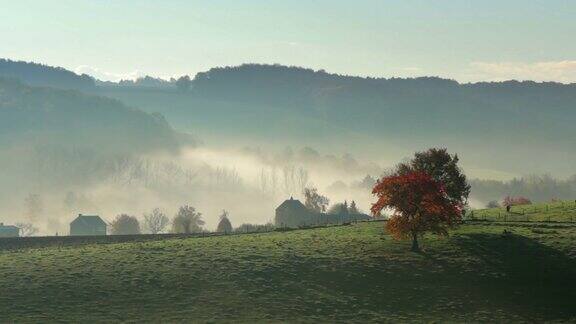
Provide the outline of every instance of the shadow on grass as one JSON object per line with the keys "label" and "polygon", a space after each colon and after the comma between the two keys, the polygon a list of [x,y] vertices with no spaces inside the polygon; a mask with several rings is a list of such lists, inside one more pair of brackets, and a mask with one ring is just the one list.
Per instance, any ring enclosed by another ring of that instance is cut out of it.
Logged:
{"label": "shadow on grass", "polygon": [[502,305],[504,309],[512,309],[521,314],[551,320],[559,320],[572,319],[576,318],[576,308],[573,303],[576,298],[576,260],[569,258],[563,252],[542,244],[535,240],[522,236],[512,234],[508,235],[488,234],[470,234],[456,238],[457,245],[468,254],[480,259],[482,266],[477,270],[483,293]]}

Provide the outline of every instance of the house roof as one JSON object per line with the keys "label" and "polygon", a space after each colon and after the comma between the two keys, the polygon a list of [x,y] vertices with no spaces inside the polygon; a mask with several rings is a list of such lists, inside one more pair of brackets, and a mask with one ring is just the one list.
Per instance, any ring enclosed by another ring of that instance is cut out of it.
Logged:
{"label": "house roof", "polygon": [[306,208],[299,200],[291,198],[287,200],[286,200],[280,205],[275,209],[279,210],[277,209],[292,208],[301,208],[305,209]]}
{"label": "house roof", "polygon": [[77,218],[72,221],[71,224],[79,224],[87,226],[100,226],[104,225],[105,227],[106,223],[98,216],[96,215],[82,215],[80,214]]}
{"label": "house roof", "polygon": [[0,224],[0,230],[19,230],[19,228],[17,226],[9,225]]}

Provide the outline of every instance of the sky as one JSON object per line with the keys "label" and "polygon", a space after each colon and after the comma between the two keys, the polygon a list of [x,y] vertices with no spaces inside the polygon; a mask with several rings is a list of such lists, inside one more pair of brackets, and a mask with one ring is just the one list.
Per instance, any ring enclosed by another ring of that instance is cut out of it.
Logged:
{"label": "sky", "polygon": [[576,82],[576,0],[426,0],[359,0],[351,1],[329,0],[205,0],[0,0],[0,57],[59,66],[81,73],[87,73],[104,80],[115,80],[150,75],[166,78],[205,71],[213,67],[238,65],[244,63],[276,63],[324,70],[339,74],[382,77],[442,76],[463,82],[494,81],[512,79],[544,81]]}

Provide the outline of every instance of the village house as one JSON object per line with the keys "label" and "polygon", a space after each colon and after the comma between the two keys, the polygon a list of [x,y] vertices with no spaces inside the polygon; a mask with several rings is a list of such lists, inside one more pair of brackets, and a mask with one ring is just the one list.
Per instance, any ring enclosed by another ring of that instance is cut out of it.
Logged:
{"label": "village house", "polygon": [[334,214],[320,213],[310,210],[300,201],[291,197],[276,208],[275,221],[275,225],[278,227],[289,227],[293,228],[305,226],[344,223],[355,221],[362,221],[371,219],[370,215],[362,214],[354,214],[350,213]]}
{"label": "village house", "polygon": [[20,235],[20,230],[18,227],[11,225],[5,225],[2,223],[0,223],[0,238],[13,237],[19,237]]}
{"label": "village house", "polygon": [[70,224],[70,236],[93,236],[106,235],[107,231],[107,225],[99,216],[95,215],[85,215],[79,214],[77,218],[73,220]]}

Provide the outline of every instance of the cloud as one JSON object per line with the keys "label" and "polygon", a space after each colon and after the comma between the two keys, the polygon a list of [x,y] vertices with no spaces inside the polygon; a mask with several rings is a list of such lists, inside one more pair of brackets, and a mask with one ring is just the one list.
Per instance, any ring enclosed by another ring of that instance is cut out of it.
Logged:
{"label": "cloud", "polygon": [[78,74],[86,74],[103,81],[110,81],[117,82],[121,80],[134,80],[140,77],[144,77],[146,75],[142,72],[137,70],[132,72],[126,73],[116,73],[104,71],[103,70],[85,65],[80,65],[73,71]]}
{"label": "cloud", "polygon": [[566,60],[564,61],[546,61],[529,63],[521,62],[474,62],[470,64],[471,69],[470,78],[472,80],[478,81],[482,80],[487,81],[500,81],[513,79],[520,80],[549,81],[553,81],[565,83],[569,83],[576,82],[576,60]]}

